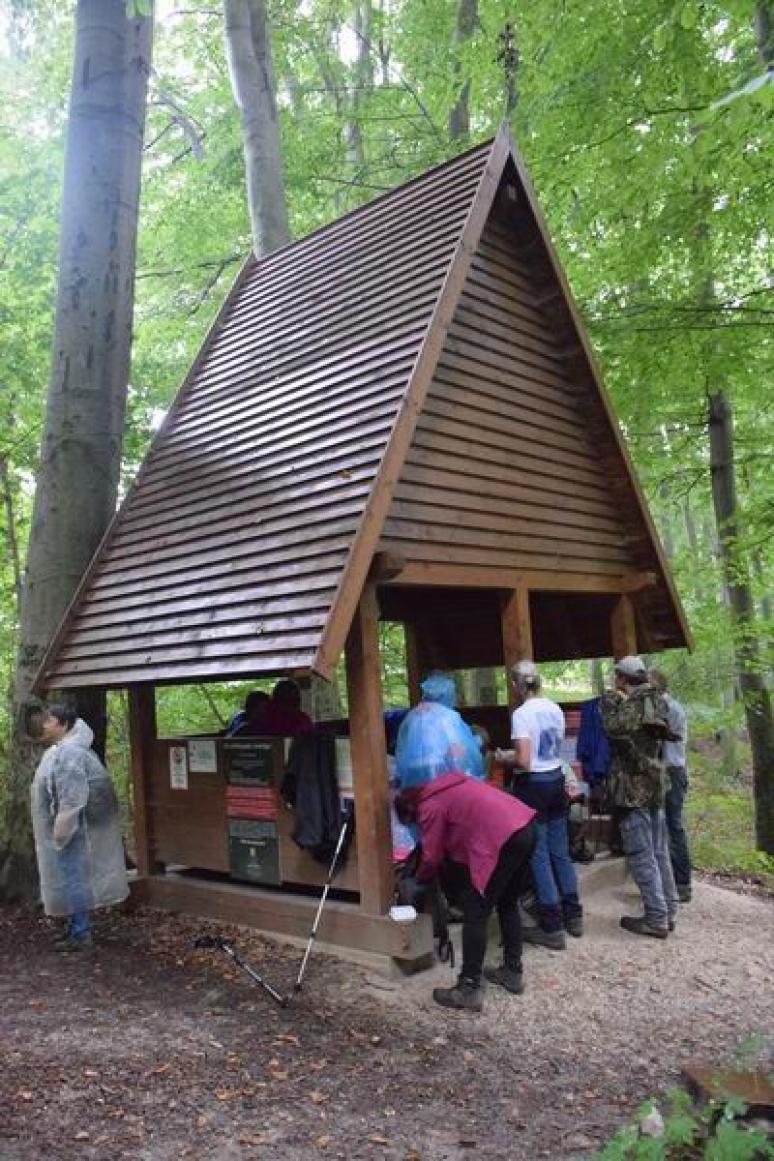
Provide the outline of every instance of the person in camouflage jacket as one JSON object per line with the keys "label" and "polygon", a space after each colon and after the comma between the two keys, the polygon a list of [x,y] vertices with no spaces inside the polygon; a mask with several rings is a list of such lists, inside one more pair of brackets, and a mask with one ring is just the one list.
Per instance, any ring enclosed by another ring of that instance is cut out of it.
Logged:
{"label": "person in camouflage jacket", "polygon": [[603,727],[610,743],[611,757],[609,783],[612,800],[617,808],[657,808],[663,806],[665,793],[665,768],[660,758],[662,743],[665,736],[667,707],[661,694],[647,683],[632,687],[627,693],[620,689],[603,694],[599,704]]}
{"label": "person in camouflage jacket", "polygon": [[613,804],[619,816],[622,841],[631,874],[641,894],[644,910],[643,917],[622,916],[621,926],[628,931],[663,939],[674,926],[678,899],[670,862],[664,805],[666,784],[665,769],[660,757],[663,742],[669,736],[667,707],[662,694],[647,682],[646,668],[641,658],[629,655],[615,664],[616,689],[603,695],[600,701],[601,721],[611,747],[610,787]]}

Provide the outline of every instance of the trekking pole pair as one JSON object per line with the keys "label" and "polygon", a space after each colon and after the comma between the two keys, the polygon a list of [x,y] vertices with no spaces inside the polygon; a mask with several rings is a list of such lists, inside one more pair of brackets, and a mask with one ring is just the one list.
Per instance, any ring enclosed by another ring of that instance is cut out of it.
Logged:
{"label": "trekking pole pair", "polygon": [[330,864],[327,877],[317,909],[306,948],[293,989],[293,993],[289,995],[282,995],[257,972],[243,960],[228,941],[220,936],[201,935],[194,940],[194,946],[200,948],[217,949],[227,955],[282,1007],[287,1007],[293,994],[302,991],[303,979],[328,895],[349,830],[354,817],[351,804],[346,811],[344,819]]}

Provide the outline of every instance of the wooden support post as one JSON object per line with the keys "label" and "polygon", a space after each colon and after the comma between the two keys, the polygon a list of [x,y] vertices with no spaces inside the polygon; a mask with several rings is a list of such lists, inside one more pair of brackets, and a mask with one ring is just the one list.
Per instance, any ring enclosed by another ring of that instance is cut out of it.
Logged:
{"label": "wooden support post", "polygon": [[393,896],[392,853],[380,665],[378,642],[378,610],[375,587],[369,582],[364,587],[351,625],[346,644],[346,661],[351,747],[358,846],[358,865],[360,884],[361,910],[374,915],[386,914],[391,904]]}
{"label": "wooden support post", "polygon": [[422,677],[416,628],[414,624],[406,622],[404,626],[408,695],[409,694],[409,704],[414,705],[419,701],[421,696],[420,683]]}
{"label": "wooden support post", "polygon": [[523,585],[502,596],[501,614],[503,649],[503,659],[507,673],[508,709],[516,708],[515,693],[510,676],[511,667],[518,661],[533,658],[533,648],[529,601],[529,590]]}
{"label": "wooden support post", "polygon": [[624,594],[617,600],[611,615],[611,633],[613,657],[618,660],[625,656],[637,653],[637,639],[636,622],[633,602],[630,596]]}
{"label": "wooden support post", "polygon": [[135,844],[135,855],[138,871],[141,876],[146,876],[158,869],[153,856],[153,844],[150,803],[151,749],[156,737],[155,691],[154,685],[132,685],[128,689],[130,758],[133,793],[133,805]]}

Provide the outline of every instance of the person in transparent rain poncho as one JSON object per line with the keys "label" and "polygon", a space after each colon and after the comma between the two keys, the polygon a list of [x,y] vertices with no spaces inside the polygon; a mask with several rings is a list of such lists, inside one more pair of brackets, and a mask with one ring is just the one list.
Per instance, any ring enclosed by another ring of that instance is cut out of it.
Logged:
{"label": "person in transparent rain poncho", "polygon": [[91,947],[90,910],[119,903],[128,896],[128,888],[117,798],[109,775],[91,748],[94,732],[66,706],[52,705],[47,708],[42,719],[41,738],[48,747],[36,770],[31,787],[31,811],[42,901],[46,915],[68,917],[66,932],[54,945],[63,952],[83,951]]}
{"label": "person in transparent rain poncho", "polygon": [[456,687],[453,679],[444,673],[433,673],[421,683],[422,700],[407,714],[400,727],[396,743],[395,762],[397,787],[402,790],[423,785],[446,773],[452,772],[466,774],[480,780],[484,778],[485,770],[480,746],[478,740],[455,708],[456,702]]}

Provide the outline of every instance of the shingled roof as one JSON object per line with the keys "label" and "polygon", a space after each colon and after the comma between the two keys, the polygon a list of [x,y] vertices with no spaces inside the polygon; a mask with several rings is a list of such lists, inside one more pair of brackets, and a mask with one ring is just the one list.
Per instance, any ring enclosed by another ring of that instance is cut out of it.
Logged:
{"label": "shingled roof", "polygon": [[514,211],[537,236],[543,259],[549,260],[562,314],[609,425],[608,441],[625,477],[628,518],[637,525],[641,550],[601,569],[654,568],[664,644],[683,644],[688,633],[650,521],[526,178],[506,130],[495,138],[262,260],[248,259],[164,422],[133,486],[86,575],[42,666],[39,684],[57,688],[185,681],[314,670],[330,677],[388,515],[395,529],[396,509],[390,509],[421,413],[484,231],[507,175],[511,190],[518,189]]}

